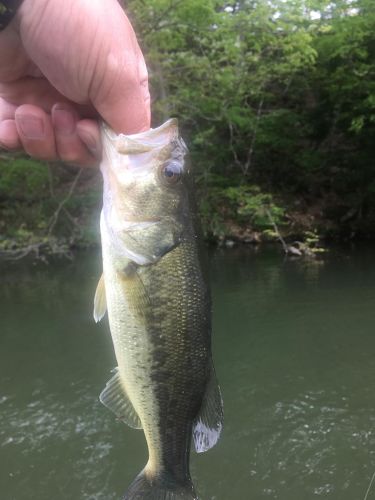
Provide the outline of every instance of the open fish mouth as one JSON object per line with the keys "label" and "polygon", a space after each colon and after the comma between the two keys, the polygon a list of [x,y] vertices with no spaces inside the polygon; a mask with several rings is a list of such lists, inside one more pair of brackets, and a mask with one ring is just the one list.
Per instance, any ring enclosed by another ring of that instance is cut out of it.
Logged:
{"label": "open fish mouth", "polygon": [[104,134],[114,145],[118,153],[123,154],[139,154],[151,151],[157,148],[167,144],[172,141],[178,139],[178,119],[172,118],[157,128],[135,134],[129,135],[120,134],[116,135],[107,125],[103,124],[102,128]]}

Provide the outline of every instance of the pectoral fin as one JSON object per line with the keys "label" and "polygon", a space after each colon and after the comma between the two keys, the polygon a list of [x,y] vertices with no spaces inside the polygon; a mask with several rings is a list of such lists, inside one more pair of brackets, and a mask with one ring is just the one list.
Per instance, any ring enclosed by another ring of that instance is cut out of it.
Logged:
{"label": "pectoral fin", "polygon": [[103,273],[99,280],[96,291],[94,299],[94,309],[93,314],[95,322],[99,322],[102,319],[106,312],[107,307],[106,300],[105,284],[104,279]]}
{"label": "pectoral fin", "polygon": [[149,295],[142,279],[142,272],[141,267],[132,262],[130,262],[123,270],[118,273],[119,278],[125,282],[123,290],[129,304],[131,304],[133,314],[139,314],[143,316],[149,308],[151,301]]}
{"label": "pectoral fin", "polygon": [[108,382],[105,388],[101,393],[99,397],[100,401],[116,415],[120,419],[126,423],[126,424],[135,429],[141,429],[142,425],[138,415],[133,406],[127,394],[122,382],[118,368],[115,369],[115,374]]}
{"label": "pectoral fin", "polygon": [[217,380],[213,365],[212,363],[210,376],[200,411],[193,424],[193,437],[195,448],[198,453],[204,452],[215,446],[220,436],[223,425],[223,404],[220,389]]}
{"label": "pectoral fin", "polygon": [[142,223],[133,225],[121,235],[123,240],[126,255],[133,261],[139,265],[148,265],[156,262],[166,254],[175,248],[180,242],[182,230],[182,226],[171,220],[167,218],[158,222],[147,224]]}

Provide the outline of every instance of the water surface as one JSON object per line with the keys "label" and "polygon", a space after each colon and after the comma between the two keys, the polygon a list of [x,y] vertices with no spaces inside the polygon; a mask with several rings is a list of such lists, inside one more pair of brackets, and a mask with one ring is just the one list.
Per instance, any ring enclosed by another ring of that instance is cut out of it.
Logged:
{"label": "water surface", "polygon": [[[322,263],[286,261],[279,252],[244,249],[212,252],[210,261],[214,307],[214,341],[215,361],[225,401],[225,432],[218,446],[209,452],[192,458],[193,476],[202,500],[312,500],[319,497],[334,500],[363,500],[375,466],[375,251],[335,252]],[[0,310],[0,498],[6,500],[118,500],[145,462],[147,453],[142,432],[129,429],[97,401],[115,363],[107,322],[96,326],[92,319],[92,300],[100,270],[100,260],[98,254],[83,254],[72,262],[64,261],[50,265],[23,263],[1,265]],[[368,494],[368,500],[375,499],[375,488]]]}

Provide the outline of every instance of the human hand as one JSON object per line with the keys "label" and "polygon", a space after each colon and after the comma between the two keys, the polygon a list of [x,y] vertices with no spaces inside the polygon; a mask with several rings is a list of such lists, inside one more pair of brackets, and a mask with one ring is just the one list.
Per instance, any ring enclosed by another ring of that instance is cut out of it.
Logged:
{"label": "human hand", "polygon": [[50,160],[58,159],[83,166],[96,164],[101,152],[99,128],[96,118],[102,117],[117,133],[136,133],[150,128],[150,100],[146,65],[132,28],[125,14],[116,0],[24,0],[15,17],[8,27],[0,33],[0,147],[12,150],[22,148],[30,155],[41,159]]}

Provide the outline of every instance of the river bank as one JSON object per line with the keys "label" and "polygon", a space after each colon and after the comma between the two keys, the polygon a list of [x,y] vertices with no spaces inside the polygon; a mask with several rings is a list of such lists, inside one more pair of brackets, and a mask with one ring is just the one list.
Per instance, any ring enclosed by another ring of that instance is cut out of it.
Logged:
{"label": "river bank", "polygon": [[[236,183],[229,177],[222,186],[218,184],[206,184],[198,180],[195,193],[204,237],[208,244],[227,247],[273,243],[282,246],[283,250],[297,256],[317,254],[328,248],[332,243],[373,239],[372,217],[355,207],[351,207],[329,193],[314,197],[281,192],[275,189],[266,191],[263,185]],[[99,217],[101,208],[102,184],[100,172],[96,169],[80,169],[62,164],[46,164],[20,156],[2,156],[0,160],[1,175],[0,180],[0,256],[19,259],[31,254],[37,258],[44,258],[49,255],[71,256],[75,251],[100,246]]]}

